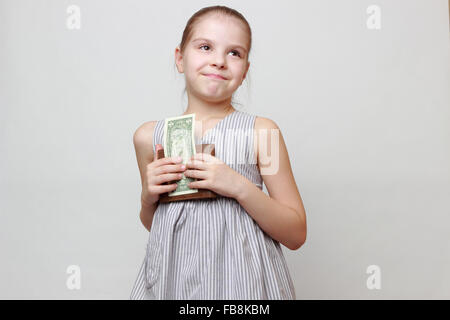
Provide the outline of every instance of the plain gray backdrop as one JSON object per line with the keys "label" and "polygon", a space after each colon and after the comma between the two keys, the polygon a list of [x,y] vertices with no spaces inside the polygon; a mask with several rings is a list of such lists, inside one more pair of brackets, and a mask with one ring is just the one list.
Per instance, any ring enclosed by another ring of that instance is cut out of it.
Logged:
{"label": "plain gray backdrop", "polygon": [[[306,209],[308,230],[307,242],[297,252],[283,248],[299,299],[450,299],[450,183],[449,10],[447,0],[233,1],[64,1],[0,0],[0,252],[0,299],[128,299],[144,255],[148,234],[139,219],[141,185],[133,143],[133,133],[144,122],[183,114],[188,98],[182,96],[185,77],[174,68],[174,52],[189,17],[202,7],[219,4],[230,6],[243,14],[251,25],[253,37],[249,76],[237,93],[237,109],[275,120],[285,138],[295,178]],[[66,271],[73,264],[81,269],[81,289],[71,290],[65,285],[70,275]],[[367,288],[367,267],[377,265],[381,273],[381,289]],[[77,5],[81,11],[81,29],[70,29],[67,25],[69,5]],[[381,29],[368,29],[367,21],[371,15],[366,10],[371,4],[380,7]]]}

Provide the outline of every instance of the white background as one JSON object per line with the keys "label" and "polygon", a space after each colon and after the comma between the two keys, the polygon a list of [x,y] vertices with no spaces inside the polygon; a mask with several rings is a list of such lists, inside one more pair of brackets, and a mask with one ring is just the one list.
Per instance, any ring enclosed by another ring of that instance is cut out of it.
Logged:
{"label": "white background", "polygon": [[[237,94],[237,109],[274,120],[279,126],[287,144],[294,175],[307,212],[308,240],[297,252],[283,247],[299,299],[407,299],[450,298],[450,180],[449,13],[447,0],[421,0],[223,1],[219,3],[207,1],[34,1],[0,0],[0,299],[128,299],[144,255],[148,233],[139,220],[141,184],[132,139],[135,131],[142,123],[182,114],[187,102],[182,96],[185,76],[175,71],[174,52],[189,17],[202,7],[218,4],[226,5],[241,12],[249,22],[253,32],[250,74]],[[381,30],[369,30],[366,25],[369,15],[365,10],[373,3],[381,8]],[[81,8],[81,30],[67,29],[67,7],[72,4]],[[378,265],[381,271],[381,290],[369,290],[366,285],[369,265]],[[70,264],[81,267],[81,290],[69,290],[66,284]]]}

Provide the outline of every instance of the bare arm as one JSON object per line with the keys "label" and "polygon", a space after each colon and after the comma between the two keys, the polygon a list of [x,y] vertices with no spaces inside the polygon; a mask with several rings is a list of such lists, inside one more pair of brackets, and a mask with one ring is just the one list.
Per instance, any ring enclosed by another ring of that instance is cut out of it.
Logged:
{"label": "bare arm", "polygon": [[154,213],[157,209],[157,205],[147,205],[141,202],[140,220],[146,229],[150,232],[151,227],[153,219]]}
{"label": "bare arm", "polygon": [[[285,142],[277,125],[269,119],[257,117],[255,125],[255,138],[257,161],[259,167],[265,184],[270,196],[266,194],[249,180],[242,176],[242,182],[239,187],[239,192],[236,199],[267,234],[290,249],[295,250],[301,247],[306,240],[307,229],[306,222],[306,215],[304,207],[294,179]],[[264,166],[261,160],[267,158],[267,155],[262,153],[269,153],[272,148],[272,144],[276,143],[275,139],[271,139],[271,129],[278,130],[279,134],[278,145],[278,155],[274,154],[270,155],[272,166],[274,161],[278,161],[278,170],[270,170],[264,171]],[[260,139],[259,130],[266,130],[267,134],[267,141],[261,141],[267,145],[266,150],[260,150]]]}
{"label": "bare arm", "polygon": [[[145,173],[145,169],[148,164],[152,162],[154,158],[153,145],[153,131],[157,121],[150,121],[143,124],[138,128],[134,134],[133,139],[133,143],[135,148],[138,165],[141,179],[141,184],[143,188],[144,185]],[[155,204],[147,204],[143,202],[141,196],[141,204],[140,219],[145,228],[150,231],[152,223],[154,212],[156,211],[157,205]]]}

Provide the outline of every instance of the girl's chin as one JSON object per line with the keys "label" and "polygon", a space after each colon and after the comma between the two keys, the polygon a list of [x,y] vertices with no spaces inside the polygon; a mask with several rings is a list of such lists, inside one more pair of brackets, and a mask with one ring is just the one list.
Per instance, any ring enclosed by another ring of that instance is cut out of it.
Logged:
{"label": "girl's chin", "polygon": [[221,94],[217,94],[209,92],[210,93],[206,92],[207,93],[202,94],[202,98],[207,101],[213,102],[217,102],[225,100],[231,97],[231,95]]}

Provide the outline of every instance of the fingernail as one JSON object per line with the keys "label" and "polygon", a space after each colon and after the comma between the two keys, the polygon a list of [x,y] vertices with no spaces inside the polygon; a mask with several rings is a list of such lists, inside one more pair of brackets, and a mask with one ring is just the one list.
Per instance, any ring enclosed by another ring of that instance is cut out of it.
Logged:
{"label": "fingernail", "polygon": [[184,170],[186,167],[187,166],[183,165],[180,167]]}

